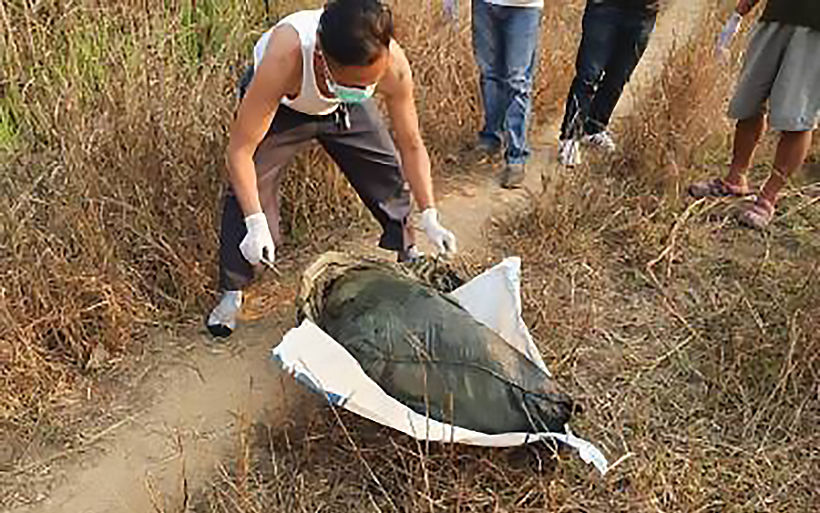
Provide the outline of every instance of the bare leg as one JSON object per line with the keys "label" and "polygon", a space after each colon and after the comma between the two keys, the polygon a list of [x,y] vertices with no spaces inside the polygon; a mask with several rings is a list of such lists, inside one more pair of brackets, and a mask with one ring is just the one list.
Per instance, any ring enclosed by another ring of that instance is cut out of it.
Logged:
{"label": "bare leg", "polygon": [[792,173],[802,165],[810,150],[812,139],[812,131],[802,132],[782,132],[776,151],[773,170],[761,191],[761,197],[774,206],[778,194]]}
{"label": "bare leg", "polygon": [[766,118],[764,114],[757,115],[759,116],[737,121],[733,146],[733,157],[727,177],[725,178],[725,182],[731,185],[746,187],[747,183],[745,175],[751,165],[756,147],[766,127]]}

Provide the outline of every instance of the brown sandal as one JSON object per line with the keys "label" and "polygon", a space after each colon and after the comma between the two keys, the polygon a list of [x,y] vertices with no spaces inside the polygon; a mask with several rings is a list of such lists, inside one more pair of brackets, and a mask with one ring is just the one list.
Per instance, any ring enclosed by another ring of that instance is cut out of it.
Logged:
{"label": "brown sandal", "polygon": [[688,188],[689,195],[695,198],[714,197],[743,197],[752,194],[747,186],[742,186],[730,184],[719,178],[708,181],[704,181],[692,183]]}
{"label": "brown sandal", "polygon": [[740,224],[749,228],[760,230],[765,229],[770,224],[774,214],[775,208],[771,202],[759,196],[756,201],[740,214],[739,219]]}

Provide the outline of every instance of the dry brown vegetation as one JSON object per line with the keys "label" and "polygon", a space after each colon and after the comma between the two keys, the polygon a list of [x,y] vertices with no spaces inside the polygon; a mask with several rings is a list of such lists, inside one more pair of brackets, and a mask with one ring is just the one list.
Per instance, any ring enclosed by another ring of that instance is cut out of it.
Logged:
{"label": "dry brown vegetation", "polygon": [[[247,12],[240,6],[204,14],[179,1],[162,11],[162,2],[42,2],[3,2],[1,14],[9,31],[4,33],[3,94],[4,129],[0,215],[3,237],[0,258],[3,270],[2,341],[7,357],[0,365],[3,393],[0,399],[0,421],[7,424],[50,421],[42,418],[69,397],[96,347],[119,353],[151,325],[176,320],[201,305],[211,283],[208,261],[215,246],[214,218],[226,121],[230,118],[230,84],[240,47],[246,46],[252,20],[261,18],[258,11]],[[222,15],[237,23],[217,26],[214,21]]]}
{"label": "dry brown vegetation", "polygon": [[[215,512],[306,511],[756,511],[815,511],[820,506],[819,401],[820,359],[818,266],[820,250],[817,176],[800,177],[785,193],[773,228],[764,235],[739,228],[733,219],[738,201],[689,201],[682,192],[689,181],[718,173],[728,160],[731,125],[722,117],[733,74],[713,62],[710,37],[700,37],[693,45],[677,49],[638,109],[617,128],[624,149],[615,159],[591,162],[572,172],[552,172],[533,210],[508,223],[497,234],[506,251],[524,257],[525,315],[554,373],[586,408],[576,422],[576,429],[599,444],[617,465],[603,480],[574,456],[552,459],[547,448],[493,450],[423,444],[326,407],[282,427],[244,426],[238,458],[227,466],[196,510]],[[766,176],[772,142],[760,152],[753,175],[758,182]],[[712,35],[719,24],[714,18],[701,29]]]}
{"label": "dry brown vegetation", "polygon": [[[691,201],[683,193],[688,182],[721,173],[729,159],[731,126],[722,117],[732,82],[714,62],[708,44],[677,50],[637,112],[622,126],[624,152],[611,163],[594,163],[580,173],[554,177],[539,208],[509,231],[529,266],[524,281],[530,322],[557,372],[588,400],[583,430],[607,447],[609,454],[628,457],[599,488],[563,475],[554,481],[554,493],[563,497],[569,509],[592,511],[812,511],[818,508],[820,461],[817,448],[819,348],[818,319],[820,243],[816,185],[809,184],[810,177],[798,177],[782,198],[779,217],[766,235],[739,228],[733,217],[740,201]],[[771,149],[760,151],[753,177],[760,184],[770,170]],[[714,34],[715,21],[704,30]]]}

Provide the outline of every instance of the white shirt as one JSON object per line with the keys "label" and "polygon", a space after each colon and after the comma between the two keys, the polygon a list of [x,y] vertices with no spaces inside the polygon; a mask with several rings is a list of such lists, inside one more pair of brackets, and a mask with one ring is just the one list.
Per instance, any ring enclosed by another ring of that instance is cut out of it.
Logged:
{"label": "white shirt", "polygon": [[[298,33],[301,44],[303,66],[302,73],[302,82],[298,96],[294,99],[282,98],[281,103],[297,111],[311,115],[326,115],[334,112],[340,103],[338,99],[325,97],[318,88],[313,64],[319,20],[323,9],[299,11],[280,20],[273,28],[285,25],[293,27]],[[261,36],[254,49],[254,68],[258,67],[266,52],[272,29]]]}

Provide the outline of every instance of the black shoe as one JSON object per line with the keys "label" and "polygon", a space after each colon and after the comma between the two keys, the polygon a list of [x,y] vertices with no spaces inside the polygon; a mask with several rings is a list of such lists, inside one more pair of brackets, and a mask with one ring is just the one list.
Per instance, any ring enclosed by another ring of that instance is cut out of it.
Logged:
{"label": "black shoe", "polygon": [[473,151],[479,154],[483,155],[487,157],[491,157],[495,156],[501,152],[502,148],[501,144],[494,144],[483,140],[479,140],[474,144]]}
{"label": "black shoe", "polygon": [[206,326],[210,334],[217,338],[228,338],[233,332],[236,325],[236,319],[242,304],[243,296],[241,291],[237,290],[233,291],[223,291],[222,295],[219,302],[211,312],[206,321]]}
{"label": "black shoe", "polygon": [[417,249],[415,245],[413,245],[405,249],[397,252],[397,263],[410,263],[424,257],[424,254]]}
{"label": "black shoe", "polygon": [[512,189],[521,187],[525,177],[525,164],[521,163],[517,163],[513,164],[506,164],[501,175],[501,185],[503,188]]}
{"label": "black shoe", "polygon": [[209,332],[213,337],[218,338],[227,338],[231,336],[234,330],[228,326],[220,324],[212,325],[206,322],[206,326]]}
{"label": "black shoe", "polygon": [[464,154],[467,162],[484,163],[492,161],[501,155],[502,145],[493,143],[480,139],[466,145],[464,149]]}

